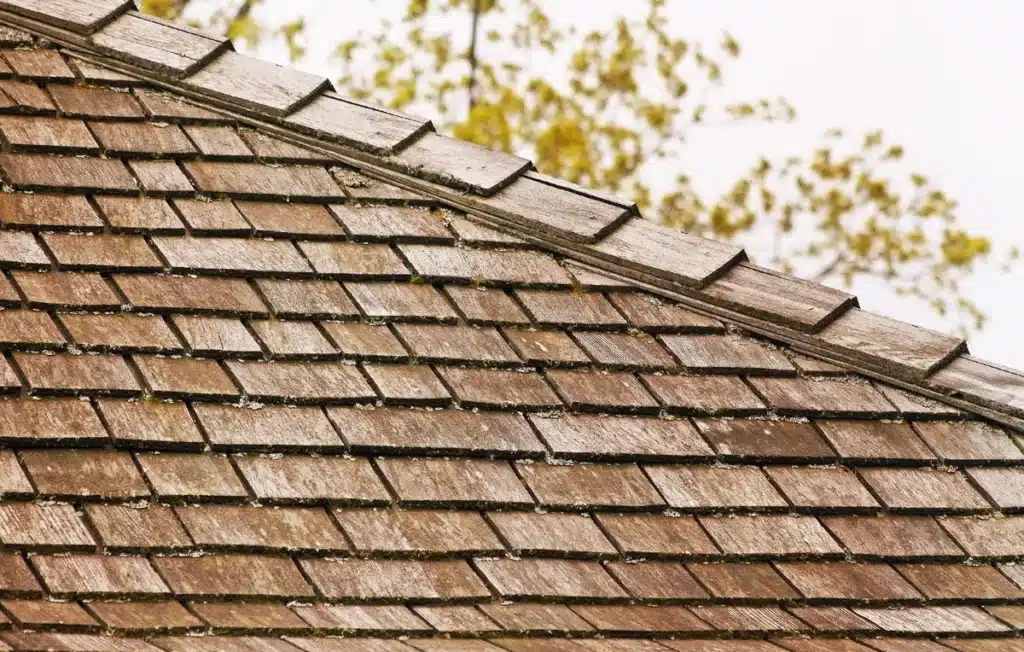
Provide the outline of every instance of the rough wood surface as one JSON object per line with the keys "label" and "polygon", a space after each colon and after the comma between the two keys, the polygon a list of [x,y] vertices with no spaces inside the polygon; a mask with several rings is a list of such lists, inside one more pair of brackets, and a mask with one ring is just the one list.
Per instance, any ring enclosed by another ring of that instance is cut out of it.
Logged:
{"label": "rough wood surface", "polygon": [[137,12],[129,12],[108,25],[93,36],[93,42],[102,52],[145,68],[167,73],[177,76],[188,72],[220,53],[231,48],[231,42],[227,39],[214,37],[210,35],[143,15]]}
{"label": "rough wood surface", "polygon": [[1008,369],[974,357],[965,355],[956,359],[928,379],[928,385],[939,391],[976,400],[1000,410],[1008,410],[1013,414],[1024,417],[1024,373]]}
{"label": "rough wood surface", "polygon": [[532,165],[530,161],[513,155],[435,133],[427,133],[389,161],[411,174],[483,196],[490,196],[516,179]]}
{"label": "rough wood surface", "polygon": [[249,110],[276,116],[284,116],[295,110],[329,87],[331,83],[325,78],[278,65],[256,58],[232,52],[225,52],[216,59],[186,79],[184,83],[194,89],[244,107]]}
{"label": "rough wood surface", "polygon": [[967,348],[963,339],[862,310],[852,308],[817,334],[824,342],[841,350],[845,355],[887,368],[899,374],[908,374],[913,377],[923,377]]}
{"label": "rough wood surface", "polygon": [[500,213],[503,217],[523,227],[551,232],[571,240],[582,243],[592,243],[627,219],[632,210],[561,187],[542,182],[533,178],[520,178],[497,194],[481,201],[482,205]]}
{"label": "rough wood surface", "polygon": [[385,156],[396,151],[431,128],[430,122],[397,115],[390,112],[363,105],[327,93],[321,95],[287,118],[288,123],[318,136],[329,138],[346,145]]}
{"label": "rough wood surface", "polygon": [[694,236],[635,217],[595,245],[587,247],[588,253],[658,277],[693,287],[702,287],[723,274],[730,268],[745,258],[745,252],[739,247]]}
{"label": "rough wood surface", "polygon": [[134,0],[1,0],[0,8],[70,30],[79,34],[90,34],[122,13],[134,7]]}
{"label": "rough wood surface", "polygon": [[817,331],[857,301],[852,295],[815,283],[742,262],[703,290],[710,300],[731,310],[735,310],[762,318],[784,326],[807,332]]}

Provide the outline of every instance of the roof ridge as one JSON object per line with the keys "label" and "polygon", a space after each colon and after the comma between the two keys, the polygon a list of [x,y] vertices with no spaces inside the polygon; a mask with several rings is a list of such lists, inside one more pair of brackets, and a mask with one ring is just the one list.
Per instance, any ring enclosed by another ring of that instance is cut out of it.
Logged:
{"label": "roof ridge", "polygon": [[462,209],[479,221],[703,311],[790,344],[794,349],[972,411],[1015,428],[1024,429],[1024,373],[968,356],[965,340],[859,309],[854,295],[749,263],[743,248],[692,235],[644,220],[634,204],[536,172],[531,161],[436,133],[430,121],[338,95],[328,79],[235,52],[229,40],[140,14],[130,0],[0,0],[0,20],[53,40],[82,55],[197,100],[292,141],[318,149],[395,184],[430,195]]}

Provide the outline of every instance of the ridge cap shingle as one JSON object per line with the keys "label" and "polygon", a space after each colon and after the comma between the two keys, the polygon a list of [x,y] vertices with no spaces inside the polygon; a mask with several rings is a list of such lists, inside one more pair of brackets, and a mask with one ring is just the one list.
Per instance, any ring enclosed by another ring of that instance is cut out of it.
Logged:
{"label": "ridge cap shingle", "polygon": [[855,297],[823,286],[747,264],[743,249],[644,221],[634,205],[539,174],[528,160],[435,133],[430,122],[338,95],[329,80],[235,52],[228,41],[145,16],[145,30],[124,39],[125,24],[139,15],[130,0],[0,0],[0,21],[39,34],[122,73],[133,74],[231,113],[305,146],[334,154],[340,162],[354,162],[362,171],[459,207],[480,221],[604,272],[612,273],[653,291],[791,344],[794,349],[950,403],[1017,428],[1024,428],[1024,373],[968,357],[964,340],[857,309]]}

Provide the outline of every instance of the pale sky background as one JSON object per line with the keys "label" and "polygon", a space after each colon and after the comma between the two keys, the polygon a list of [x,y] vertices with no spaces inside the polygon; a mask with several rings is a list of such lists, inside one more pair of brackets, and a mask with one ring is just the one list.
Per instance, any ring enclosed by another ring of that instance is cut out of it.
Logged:
{"label": "pale sky background", "polygon": [[[799,123],[780,127],[695,132],[687,151],[690,171],[701,189],[716,190],[734,180],[759,153],[783,155],[813,146],[824,129],[835,126],[858,132],[882,127],[889,138],[906,146],[908,163],[923,172],[960,203],[961,220],[967,228],[993,236],[998,243],[1024,244],[1024,221],[1021,216],[1024,181],[1024,76],[1019,72],[1024,53],[1020,30],[1024,22],[1024,0],[667,0],[674,33],[716,44],[725,28],[742,43],[744,55],[727,70],[727,88],[739,97],[785,96],[799,109]],[[406,0],[267,0],[260,14],[276,21],[307,15],[310,32],[310,56],[299,67],[329,75],[336,71],[325,63],[330,46],[374,25],[384,11],[397,15]],[[977,275],[969,293],[991,317],[986,329],[970,341],[972,353],[1024,370],[1024,265],[1018,265],[1012,277],[992,271]],[[618,14],[638,5],[632,0],[546,0],[545,5],[554,16],[569,19],[582,29],[608,23]],[[933,328],[949,326],[924,307],[889,295],[877,287],[855,287],[863,307]],[[284,61],[283,52],[268,47],[261,55]]]}

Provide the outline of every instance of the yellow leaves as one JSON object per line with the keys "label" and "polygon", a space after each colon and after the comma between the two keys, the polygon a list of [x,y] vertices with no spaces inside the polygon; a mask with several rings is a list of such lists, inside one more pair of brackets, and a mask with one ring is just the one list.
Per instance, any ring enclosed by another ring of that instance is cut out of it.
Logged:
{"label": "yellow leaves", "polygon": [[991,240],[985,237],[972,236],[961,229],[952,230],[948,229],[943,232],[941,249],[946,262],[957,267],[968,267],[980,256],[987,255],[991,250]]}
{"label": "yellow leaves", "polygon": [[183,0],[143,0],[140,4],[140,11],[146,14],[162,18],[168,20],[174,20],[179,18],[184,4]]}
{"label": "yellow leaves", "polygon": [[740,44],[726,31],[723,36],[723,41],[721,46],[724,51],[732,57],[735,58],[739,57],[740,53]]}
{"label": "yellow leaves", "polygon": [[876,130],[867,133],[864,137],[862,147],[864,150],[869,150],[882,144],[883,134],[881,130]]}
{"label": "yellow leaves", "polygon": [[253,19],[251,15],[247,14],[246,15],[230,20],[227,27],[226,36],[233,41],[244,41],[253,47],[258,46],[262,29],[260,25]]}

